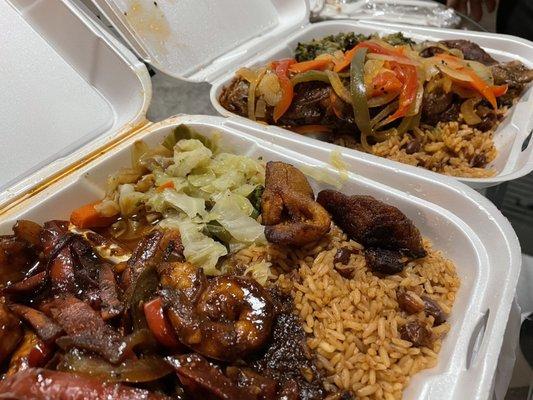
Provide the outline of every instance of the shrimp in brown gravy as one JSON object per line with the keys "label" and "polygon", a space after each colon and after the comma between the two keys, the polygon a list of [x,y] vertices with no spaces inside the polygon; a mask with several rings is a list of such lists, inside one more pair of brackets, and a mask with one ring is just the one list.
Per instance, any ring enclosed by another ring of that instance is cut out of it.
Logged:
{"label": "shrimp in brown gravy", "polygon": [[228,361],[239,359],[261,348],[269,338],[274,313],[272,304],[268,294],[255,280],[246,277],[230,276],[220,276],[207,279],[201,270],[188,263],[173,263],[171,270],[176,279],[174,287],[179,290],[169,289],[162,291],[169,305],[168,316],[181,342],[200,354],[214,359]]}

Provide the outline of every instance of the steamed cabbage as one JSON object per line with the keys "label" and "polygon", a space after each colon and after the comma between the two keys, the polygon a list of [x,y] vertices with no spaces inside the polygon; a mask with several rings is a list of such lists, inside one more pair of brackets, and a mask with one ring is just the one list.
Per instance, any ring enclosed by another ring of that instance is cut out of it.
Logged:
{"label": "steamed cabbage", "polygon": [[160,223],[162,227],[170,227],[179,229],[186,259],[194,265],[203,268],[206,275],[218,275],[220,272],[216,267],[219,258],[227,254],[227,250],[224,245],[205,235],[201,232],[202,226],[189,220],[185,220],[163,221]]}
{"label": "steamed cabbage", "polygon": [[212,152],[202,144],[199,140],[193,139],[183,139],[177,143],[174,149],[174,164],[168,167],[166,171],[171,175],[179,177],[185,177],[195,168],[205,165],[209,162],[212,155]]}
{"label": "steamed cabbage", "polygon": [[164,214],[169,208],[173,208],[175,210],[184,212],[189,218],[193,218],[198,215],[203,216],[205,213],[205,200],[201,198],[192,197],[182,193],[180,193],[175,190],[165,190],[161,193],[158,193],[150,197],[150,199],[146,202],[149,207],[156,211]]}
{"label": "steamed cabbage", "polygon": [[[122,171],[109,179],[105,206],[112,210],[114,204],[126,218],[142,211],[157,213],[160,227],[179,229],[186,259],[195,265],[203,268],[207,275],[221,273],[217,268],[220,258],[255,243],[265,243],[264,228],[256,219],[259,214],[260,195],[264,186],[264,164],[250,157],[220,152],[211,140],[207,139],[185,126],[179,126],[159,147],[151,148],[141,141],[135,144],[132,153],[132,169]],[[142,179],[143,185],[136,185]]]}
{"label": "steamed cabbage", "polygon": [[250,216],[253,211],[253,208],[250,203],[245,197],[226,191],[219,198],[210,212],[208,218],[212,220],[216,220],[233,238],[240,242],[248,242],[250,243],[263,238],[263,226]]}

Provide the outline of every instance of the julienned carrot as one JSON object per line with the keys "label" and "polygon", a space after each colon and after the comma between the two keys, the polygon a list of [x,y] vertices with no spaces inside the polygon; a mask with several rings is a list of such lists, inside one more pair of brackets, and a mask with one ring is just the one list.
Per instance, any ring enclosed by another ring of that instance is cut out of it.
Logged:
{"label": "julienned carrot", "polygon": [[505,85],[500,85],[492,86],[492,90],[495,96],[498,97],[504,95],[506,92],[507,94],[508,86],[507,84],[503,84]]}
{"label": "julienned carrot", "polygon": [[76,227],[84,229],[89,228],[105,227],[110,225],[116,220],[116,216],[107,217],[103,215],[94,207],[101,202],[94,202],[85,205],[77,209],[72,212],[70,218],[70,222],[76,226]]}
{"label": "julienned carrot", "polygon": [[304,72],[312,70],[322,70],[327,68],[331,63],[332,65],[332,60],[328,58],[322,58],[320,59],[316,59],[308,61],[305,61],[293,64],[289,67],[289,71],[296,73]]}
{"label": "julienned carrot", "polygon": [[156,189],[157,192],[162,192],[166,189],[174,189],[175,187],[173,182],[172,181],[168,181],[166,182],[160,186],[159,185]]}
{"label": "julienned carrot", "polygon": [[351,61],[357,49],[356,47],[353,48],[345,52],[343,59],[340,61],[335,63],[334,70],[336,72],[340,72],[351,64]]}
{"label": "julienned carrot", "polygon": [[486,82],[470,67],[464,64],[464,60],[448,54],[439,54],[433,57],[438,60],[443,60],[453,69],[466,74],[470,77],[470,81],[466,82],[459,82],[464,86],[468,86],[479,92],[492,106],[495,109],[497,109],[497,103],[496,98],[506,93],[508,88],[507,85],[492,86]]}
{"label": "julienned carrot", "polygon": [[291,65],[296,62],[292,59],[286,59],[278,61],[272,63],[272,65],[278,78],[279,83],[281,88],[282,95],[280,100],[274,109],[273,114],[273,118],[276,123],[290,106],[292,102],[294,94],[293,87],[288,76],[288,70]]}

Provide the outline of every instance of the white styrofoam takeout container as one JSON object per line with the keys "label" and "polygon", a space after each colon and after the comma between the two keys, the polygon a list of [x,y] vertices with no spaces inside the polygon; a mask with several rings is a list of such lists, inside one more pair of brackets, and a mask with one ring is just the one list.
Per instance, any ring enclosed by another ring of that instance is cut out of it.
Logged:
{"label": "white styrofoam takeout container", "polygon": [[[319,38],[333,33],[354,31],[358,33],[369,34],[376,32],[384,34],[402,31],[408,36],[418,41],[428,40],[469,39],[479,44],[498,61],[519,60],[529,67],[533,67],[533,43],[527,40],[505,35],[437,28],[419,27],[372,22],[340,21],[328,21],[319,23],[306,25],[269,50],[246,61],[245,66],[261,65],[271,60],[289,57],[293,54],[298,42]],[[494,142],[498,152],[496,159],[487,166],[497,171],[494,176],[486,178],[476,178],[456,177],[456,179],[474,188],[484,188],[524,176],[533,170],[533,140],[529,141],[533,128],[533,88],[531,84],[494,133]],[[234,78],[234,71],[232,70],[212,84],[211,101],[218,112],[225,116],[233,114],[221,106],[218,100],[221,91]],[[342,153],[357,155],[364,158],[378,158],[386,165],[398,165],[398,162],[328,143],[322,142],[325,147],[339,149]],[[299,135],[288,130],[275,127],[268,127],[274,135],[296,137],[307,144],[318,140],[304,135]],[[400,164],[406,169],[411,170],[421,168]]]}
{"label": "white styrofoam takeout container", "polygon": [[[238,0],[223,1],[201,0],[188,0],[177,6],[169,2],[163,2],[156,7],[148,0],[134,2],[141,7],[135,10],[135,17],[131,16],[133,9],[129,0],[92,0],[139,56],[161,71],[171,76],[192,81],[206,81],[212,84],[211,102],[222,116],[233,115],[221,106],[218,99],[222,89],[229,83],[240,66],[251,66],[264,64],[270,60],[291,57],[298,42],[305,41],[335,33],[353,31],[366,34],[376,33],[385,34],[400,31],[417,40],[469,39],[479,44],[499,61],[518,60],[533,68],[533,42],[506,35],[404,25],[397,25],[380,22],[342,20],[314,23],[309,23],[308,2],[303,0],[272,1],[250,0],[245,3]],[[526,141],[533,128],[533,88],[530,87],[497,130],[493,138],[499,154],[490,165],[496,172],[495,176],[488,178],[455,178],[475,188],[488,187],[523,176],[533,170],[533,142]],[[380,162],[409,170],[417,168],[379,157]],[[269,131],[277,135],[296,136],[294,132],[274,127],[267,127]],[[341,152],[371,159],[378,157],[357,151],[343,148]],[[155,24],[157,33],[147,31],[146,24]],[[299,136],[303,142],[312,142],[317,139]],[[328,149],[336,145],[323,143]]]}
{"label": "white styrofoam takeout container", "polygon": [[[12,71],[10,86],[0,94],[0,104],[4,107],[11,106],[12,114],[3,116],[0,121],[7,135],[1,155],[30,166],[25,170],[0,169],[0,179],[6,188],[0,195],[0,234],[8,234],[15,220],[23,218],[41,222],[56,218],[67,218],[74,207],[102,197],[107,175],[130,162],[129,149],[134,141],[142,138],[152,144],[159,142],[178,124],[186,123],[208,136],[222,131],[222,146],[239,153],[290,162],[295,165],[322,169],[332,177],[340,174],[327,163],[331,152],[317,143],[291,142],[292,137],[279,137],[248,120],[233,117],[177,116],[155,124],[146,120],[145,111],[150,99],[151,88],[145,67],[94,22],[81,6],[61,0],[43,0],[33,3],[22,0],[0,3],[0,19],[11,22],[9,31],[1,29],[2,45],[15,38],[19,46],[7,48],[10,63],[0,60],[2,69],[22,67],[20,76]],[[462,283],[450,320],[453,328],[444,342],[437,366],[416,375],[405,392],[404,399],[485,399],[489,397],[506,323],[520,268],[520,247],[510,224],[491,203],[472,190],[449,178],[418,170],[414,171],[387,166],[375,160],[355,157],[347,158],[353,168],[341,189],[346,193],[366,193],[397,206],[412,219],[426,237],[456,263]],[[32,55],[35,74],[45,69],[50,75],[25,87],[26,79],[32,79],[30,68],[19,64],[28,61],[28,52]],[[54,139],[61,145],[69,143],[71,147],[57,154],[39,147],[50,147]],[[92,118],[82,119],[73,118],[70,112],[79,113],[78,107],[85,108]],[[31,141],[28,147],[17,142],[18,137]],[[107,122],[95,128],[93,117]],[[312,181],[315,191],[327,185]],[[34,102],[25,90],[40,98]],[[61,92],[63,84],[70,90]],[[39,131],[26,132],[28,127]],[[90,102],[91,97],[102,101]]]}

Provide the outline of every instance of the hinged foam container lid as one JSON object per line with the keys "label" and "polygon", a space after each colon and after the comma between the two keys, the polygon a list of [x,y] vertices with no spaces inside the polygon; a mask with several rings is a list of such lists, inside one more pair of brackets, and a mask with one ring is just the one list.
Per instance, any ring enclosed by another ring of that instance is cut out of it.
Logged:
{"label": "hinged foam container lid", "polygon": [[205,81],[212,82],[220,75],[237,67],[244,61],[305,24],[309,23],[309,2],[302,0],[191,0],[169,1],[139,0],[91,0],[137,54],[141,58],[159,70],[173,77],[194,82]]}
{"label": "hinged foam container lid", "polygon": [[145,66],[115,39],[98,27],[80,5],[62,0],[10,0],[0,2],[0,66],[3,84],[0,93],[0,129],[2,137],[0,155],[0,204],[26,191],[84,158],[142,122],[151,97],[151,83]]}

